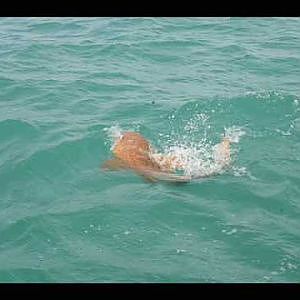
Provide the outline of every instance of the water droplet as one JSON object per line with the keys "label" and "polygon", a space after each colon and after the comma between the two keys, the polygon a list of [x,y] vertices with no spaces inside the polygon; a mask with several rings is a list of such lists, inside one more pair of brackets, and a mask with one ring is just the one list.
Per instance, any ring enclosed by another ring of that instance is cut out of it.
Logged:
{"label": "water droplet", "polygon": [[290,269],[297,269],[297,266],[290,263],[287,263],[287,267]]}
{"label": "water droplet", "polygon": [[177,254],[186,252],[186,250],[182,249],[176,249],[176,252]]}
{"label": "water droplet", "polygon": [[44,261],[44,257],[41,255],[38,256],[39,260],[40,261]]}
{"label": "water droplet", "polygon": [[233,234],[237,232],[237,229],[233,228],[235,229],[230,230],[232,231],[227,232],[227,235],[229,235]]}

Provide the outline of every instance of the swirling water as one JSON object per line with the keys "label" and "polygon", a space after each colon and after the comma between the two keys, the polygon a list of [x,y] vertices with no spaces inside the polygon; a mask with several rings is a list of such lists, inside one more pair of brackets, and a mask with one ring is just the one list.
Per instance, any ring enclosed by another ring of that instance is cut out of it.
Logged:
{"label": "swirling water", "polygon": [[[300,18],[0,18],[0,282],[299,282],[300,274],[300,84]],[[237,139],[233,146],[233,160],[229,169],[219,175],[182,185],[147,183],[131,172],[102,172],[98,166],[111,157],[112,133],[127,129],[139,131],[158,148],[165,149],[183,145],[190,150],[196,145],[203,149],[216,143],[225,131]]]}

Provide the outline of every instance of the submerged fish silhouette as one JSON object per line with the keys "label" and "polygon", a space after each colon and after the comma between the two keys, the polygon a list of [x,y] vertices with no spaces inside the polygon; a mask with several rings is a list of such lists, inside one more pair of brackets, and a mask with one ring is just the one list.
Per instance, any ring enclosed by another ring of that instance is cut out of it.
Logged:
{"label": "submerged fish silhouette", "polygon": [[[158,180],[176,182],[188,182],[196,178],[200,178],[205,176],[193,176],[173,174],[176,170],[182,167],[175,156],[160,155],[157,160],[153,160],[153,149],[150,144],[141,134],[134,132],[125,132],[116,143],[113,149],[114,158],[106,161],[102,166],[102,170],[113,170],[130,169],[142,176],[147,180],[153,182]],[[222,155],[218,158],[223,157],[224,162],[221,162],[225,165],[229,162],[230,156],[230,143],[228,139],[224,138],[222,142],[218,146],[218,150]]]}

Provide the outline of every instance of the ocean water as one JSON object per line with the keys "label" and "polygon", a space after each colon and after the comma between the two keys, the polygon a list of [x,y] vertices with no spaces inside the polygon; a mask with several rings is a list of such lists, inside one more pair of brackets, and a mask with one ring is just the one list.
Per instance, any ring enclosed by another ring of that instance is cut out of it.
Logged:
{"label": "ocean water", "polygon": [[[300,18],[0,18],[0,282],[300,282]],[[105,172],[100,169],[101,164],[112,156],[113,137],[124,130],[132,130],[142,133],[158,150],[180,153],[189,158],[187,171],[198,173],[200,165],[209,168],[212,148],[225,132],[232,140],[232,161],[230,167],[216,175],[185,184],[149,183],[131,172]]]}

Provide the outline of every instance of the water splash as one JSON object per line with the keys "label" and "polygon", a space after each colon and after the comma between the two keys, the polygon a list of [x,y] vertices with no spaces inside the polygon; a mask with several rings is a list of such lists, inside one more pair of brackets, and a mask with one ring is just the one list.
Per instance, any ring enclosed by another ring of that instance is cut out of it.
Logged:
{"label": "water splash", "polygon": [[243,128],[235,126],[231,126],[233,127],[225,128],[225,137],[227,137],[230,141],[232,143],[239,143],[240,137],[246,134],[245,130],[243,130]]}
{"label": "water splash", "polygon": [[[152,156],[156,161],[161,162],[161,157],[175,157],[174,164],[182,166],[182,171],[184,175],[195,177],[205,177],[214,174],[222,173],[229,162],[224,151],[224,145],[220,143],[224,137],[231,143],[239,143],[241,137],[246,134],[245,130],[241,127],[237,126],[233,126],[225,128],[217,142],[212,142],[213,138],[216,134],[217,130],[215,130],[209,114],[201,112],[202,113],[196,113],[191,109],[187,109],[192,113],[187,120],[182,120],[182,116],[171,115],[171,132],[167,134],[160,133],[159,136],[161,151],[156,151]],[[181,123],[179,127],[177,123]]]}
{"label": "water splash", "polygon": [[115,125],[108,128],[104,128],[103,131],[106,132],[107,135],[111,144],[110,150],[112,150],[114,148],[115,144],[122,136],[122,131],[123,131],[119,125]]}
{"label": "water splash", "polygon": [[[174,166],[180,166],[179,174],[180,173],[187,176],[196,177],[203,177],[224,172],[225,168],[230,161],[224,156],[223,145],[218,142],[215,146],[209,138],[208,132],[211,128],[208,116],[204,114],[196,114],[180,129],[182,129],[180,133],[173,131],[169,134],[158,133],[160,135],[158,149],[152,148],[151,157],[160,164],[164,165],[164,160],[174,158],[172,165]],[[238,143],[245,132],[241,127],[233,126],[224,129],[223,137],[228,139],[232,143]],[[111,148],[112,150],[116,142],[122,135],[122,128],[118,125],[108,128],[104,128],[111,142]],[[221,136],[220,143],[222,138]]]}

